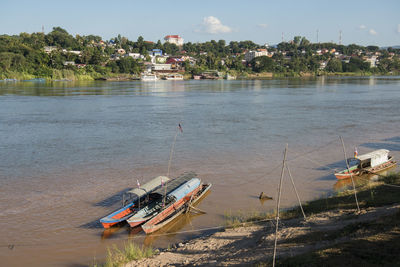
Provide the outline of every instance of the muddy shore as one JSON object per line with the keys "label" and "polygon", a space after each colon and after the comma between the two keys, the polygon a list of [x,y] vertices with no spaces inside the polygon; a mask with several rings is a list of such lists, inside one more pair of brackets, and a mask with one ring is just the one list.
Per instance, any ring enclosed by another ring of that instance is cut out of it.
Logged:
{"label": "muddy shore", "polygon": [[[151,258],[131,262],[125,265],[126,267],[141,266],[224,266],[266,264],[267,267],[272,259],[275,234],[275,228],[273,220],[261,224],[228,229],[215,233],[210,236],[200,238],[184,243],[175,244],[174,248],[156,252],[156,255]],[[301,219],[281,220],[278,236],[277,258],[281,259],[350,241],[366,237],[363,233],[331,239],[321,239],[315,240],[307,237],[323,232],[327,238],[330,232],[339,231],[353,224],[366,223],[390,216],[399,211],[400,204],[364,209],[359,213],[355,210],[346,210],[340,209],[312,215],[305,220]]]}

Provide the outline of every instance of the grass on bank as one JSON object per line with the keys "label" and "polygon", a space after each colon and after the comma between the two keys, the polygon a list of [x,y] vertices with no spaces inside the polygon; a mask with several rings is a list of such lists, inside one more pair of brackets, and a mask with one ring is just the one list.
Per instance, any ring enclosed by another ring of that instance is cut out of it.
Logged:
{"label": "grass on bank", "polygon": [[[353,266],[399,266],[400,258],[399,252],[400,242],[400,210],[392,215],[379,218],[375,221],[351,224],[340,230],[328,232],[325,232],[323,240],[333,240],[342,237],[347,237],[351,238],[349,241],[334,245],[317,249],[313,251],[292,257],[288,258],[278,259],[277,266],[342,266],[346,265]],[[303,243],[305,238],[295,244]],[[259,266],[270,266],[270,264],[262,264]],[[308,240],[308,242],[314,242],[320,240]],[[292,242],[297,242],[293,239]]]}
{"label": "grass on bank", "polygon": [[150,257],[154,255],[155,251],[150,247],[140,246],[132,242],[127,242],[121,250],[115,245],[108,249],[106,260],[104,264],[96,264],[98,263],[93,264],[93,267],[99,267],[97,266],[108,267],[116,267],[121,266],[131,261]]}
{"label": "grass on bank", "polygon": [[[284,258],[278,258],[275,266],[325,266],[329,267],[338,266],[399,266],[400,258],[399,250],[400,244],[400,209],[395,214],[379,217],[372,221],[352,223],[340,229],[334,230],[311,232],[303,235],[279,241],[285,246],[291,246],[295,247],[330,241],[342,240],[342,242],[337,242],[327,246],[316,248],[315,250],[298,255]],[[360,202],[360,208],[376,207],[400,203],[400,172],[399,172],[380,177],[379,181],[367,183],[357,189],[357,195]],[[312,201],[306,204],[304,208],[307,215],[311,213],[316,213],[339,208],[344,209],[355,209],[354,195],[352,190],[348,190],[330,198]],[[283,213],[284,217],[298,217],[300,212],[293,209]],[[272,260],[267,262],[260,262],[255,266],[272,266]]]}
{"label": "grass on bank", "polygon": [[[389,184],[400,185],[400,172],[395,173],[391,173],[385,176],[381,176],[379,180],[374,182],[368,181],[362,183],[356,188],[358,201],[361,209],[364,209],[370,207],[377,207],[396,203],[400,203],[400,187],[392,187],[387,185]],[[310,201],[302,204],[306,216],[326,211],[338,209],[355,209],[356,205],[354,197],[354,192],[351,188],[329,197],[326,197]],[[245,224],[247,225],[262,220],[274,219],[276,215],[276,211],[268,212],[259,212],[255,211],[247,212],[237,211],[239,212],[225,212],[224,217],[224,227],[237,227]],[[302,217],[302,214],[299,206],[294,207],[280,212],[280,219],[290,219]]]}

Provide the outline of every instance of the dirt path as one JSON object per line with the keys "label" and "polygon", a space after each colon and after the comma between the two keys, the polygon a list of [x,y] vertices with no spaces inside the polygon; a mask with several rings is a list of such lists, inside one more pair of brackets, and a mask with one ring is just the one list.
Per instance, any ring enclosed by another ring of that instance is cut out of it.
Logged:
{"label": "dirt path", "polygon": [[[273,222],[266,222],[263,226],[257,226],[241,227],[218,232],[208,237],[192,240],[184,244],[178,244],[178,248],[168,251],[163,251],[151,258],[132,262],[127,264],[126,267],[141,266],[183,266],[187,265],[200,266],[216,266],[252,265],[259,261],[269,262],[272,258],[274,239],[274,231],[275,227]],[[281,221],[278,242],[278,258],[296,255],[302,253],[324,247],[347,241],[351,238],[343,237],[325,240],[321,237],[316,240],[307,237],[326,232],[339,230],[353,223],[366,222],[375,220],[379,217],[386,216],[394,213],[399,210],[400,205],[394,205],[375,208],[371,208],[362,211],[359,215],[355,214],[355,210],[338,210],[326,212],[310,216],[306,222],[298,219],[285,221]]]}

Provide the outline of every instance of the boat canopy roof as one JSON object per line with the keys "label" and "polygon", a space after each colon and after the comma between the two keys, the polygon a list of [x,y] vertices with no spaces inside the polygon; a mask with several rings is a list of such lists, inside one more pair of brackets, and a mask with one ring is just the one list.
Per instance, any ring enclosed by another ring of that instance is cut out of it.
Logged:
{"label": "boat canopy roof", "polygon": [[[166,186],[167,194],[168,194],[180,186],[193,178],[194,178],[192,174],[188,175],[183,175],[167,182],[165,186]],[[152,193],[163,195],[165,192],[165,188],[163,187],[161,187],[156,190]]]}
{"label": "boat canopy roof", "polygon": [[192,179],[186,182],[182,185],[177,188],[168,195],[173,196],[177,199],[175,200],[179,200],[186,196],[189,193],[196,189],[200,184],[200,179],[196,178],[192,178]]}
{"label": "boat canopy roof", "polygon": [[171,179],[165,176],[159,176],[155,178],[144,184],[139,188],[136,188],[128,191],[127,193],[134,195],[133,197],[135,197],[139,198],[149,193],[154,190],[161,185],[162,181],[165,183],[169,181]]}
{"label": "boat canopy roof", "polygon": [[361,161],[365,161],[370,160],[371,162],[371,167],[373,167],[388,161],[388,158],[389,150],[383,149],[378,149],[380,150],[373,151],[369,153],[358,156],[358,159]]}

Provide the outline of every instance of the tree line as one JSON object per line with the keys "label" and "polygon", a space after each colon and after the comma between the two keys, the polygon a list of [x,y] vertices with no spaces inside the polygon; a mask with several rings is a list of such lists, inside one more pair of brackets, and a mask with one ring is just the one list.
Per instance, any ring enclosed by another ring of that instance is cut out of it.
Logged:
{"label": "tree line", "polygon": [[[398,73],[400,69],[400,64],[399,60],[400,50],[391,48],[381,49],[376,46],[369,46],[365,47],[353,44],[345,46],[333,43],[312,43],[304,37],[296,36],[289,42],[281,42],[276,46],[267,48],[271,56],[263,56],[254,58],[251,62],[244,62],[244,55],[246,51],[261,49],[266,49],[265,45],[260,45],[250,41],[232,41],[228,43],[223,40],[217,41],[213,40],[201,43],[194,43],[188,42],[179,47],[172,43],[153,42],[145,41],[140,35],[135,42],[119,35],[104,42],[100,36],[92,35],[83,36],[77,35],[73,36],[64,29],[59,27],[54,27],[50,33],[46,34],[40,32],[31,34],[25,33],[11,36],[7,35],[0,35],[0,78],[8,78],[21,73],[37,77],[47,77],[54,78],[56,74],[67,71],[79,75],[85,75],[93,78],[116,74],[138,74],[144,70],[144,63],[148,59],[148,51],[155,49],[160,49],[168,55],[186,55],[194,58],[196,63],[192,65],[185,61],[184,66],[187,73],[196,74],[206,70],[216,70],[226,72],[247,73],[273,72],[290,76],[296,73],[307,72],[317,73],[321,71],[321,62],[326,62],[325,72],[359,72],[384,73]],[[130,57],[111,57],[119,47],[130,53],[140,53],[146,59],[134,59]],[[364,61],[365,56],[378,53],[378,66],[372,69],[369,62]],[[333,53],[316,54],[316,51],[323,49],[333,50],[342,55],[347,56],[347,60],[340,59]],[[45,52],[44,47],[52,47],[52,52]],[[74,62],[74,64],[66,64],[66,62]],[[80,51],[74,54],[70,51]],[[79,69],[79,65],[85,66]]]}

